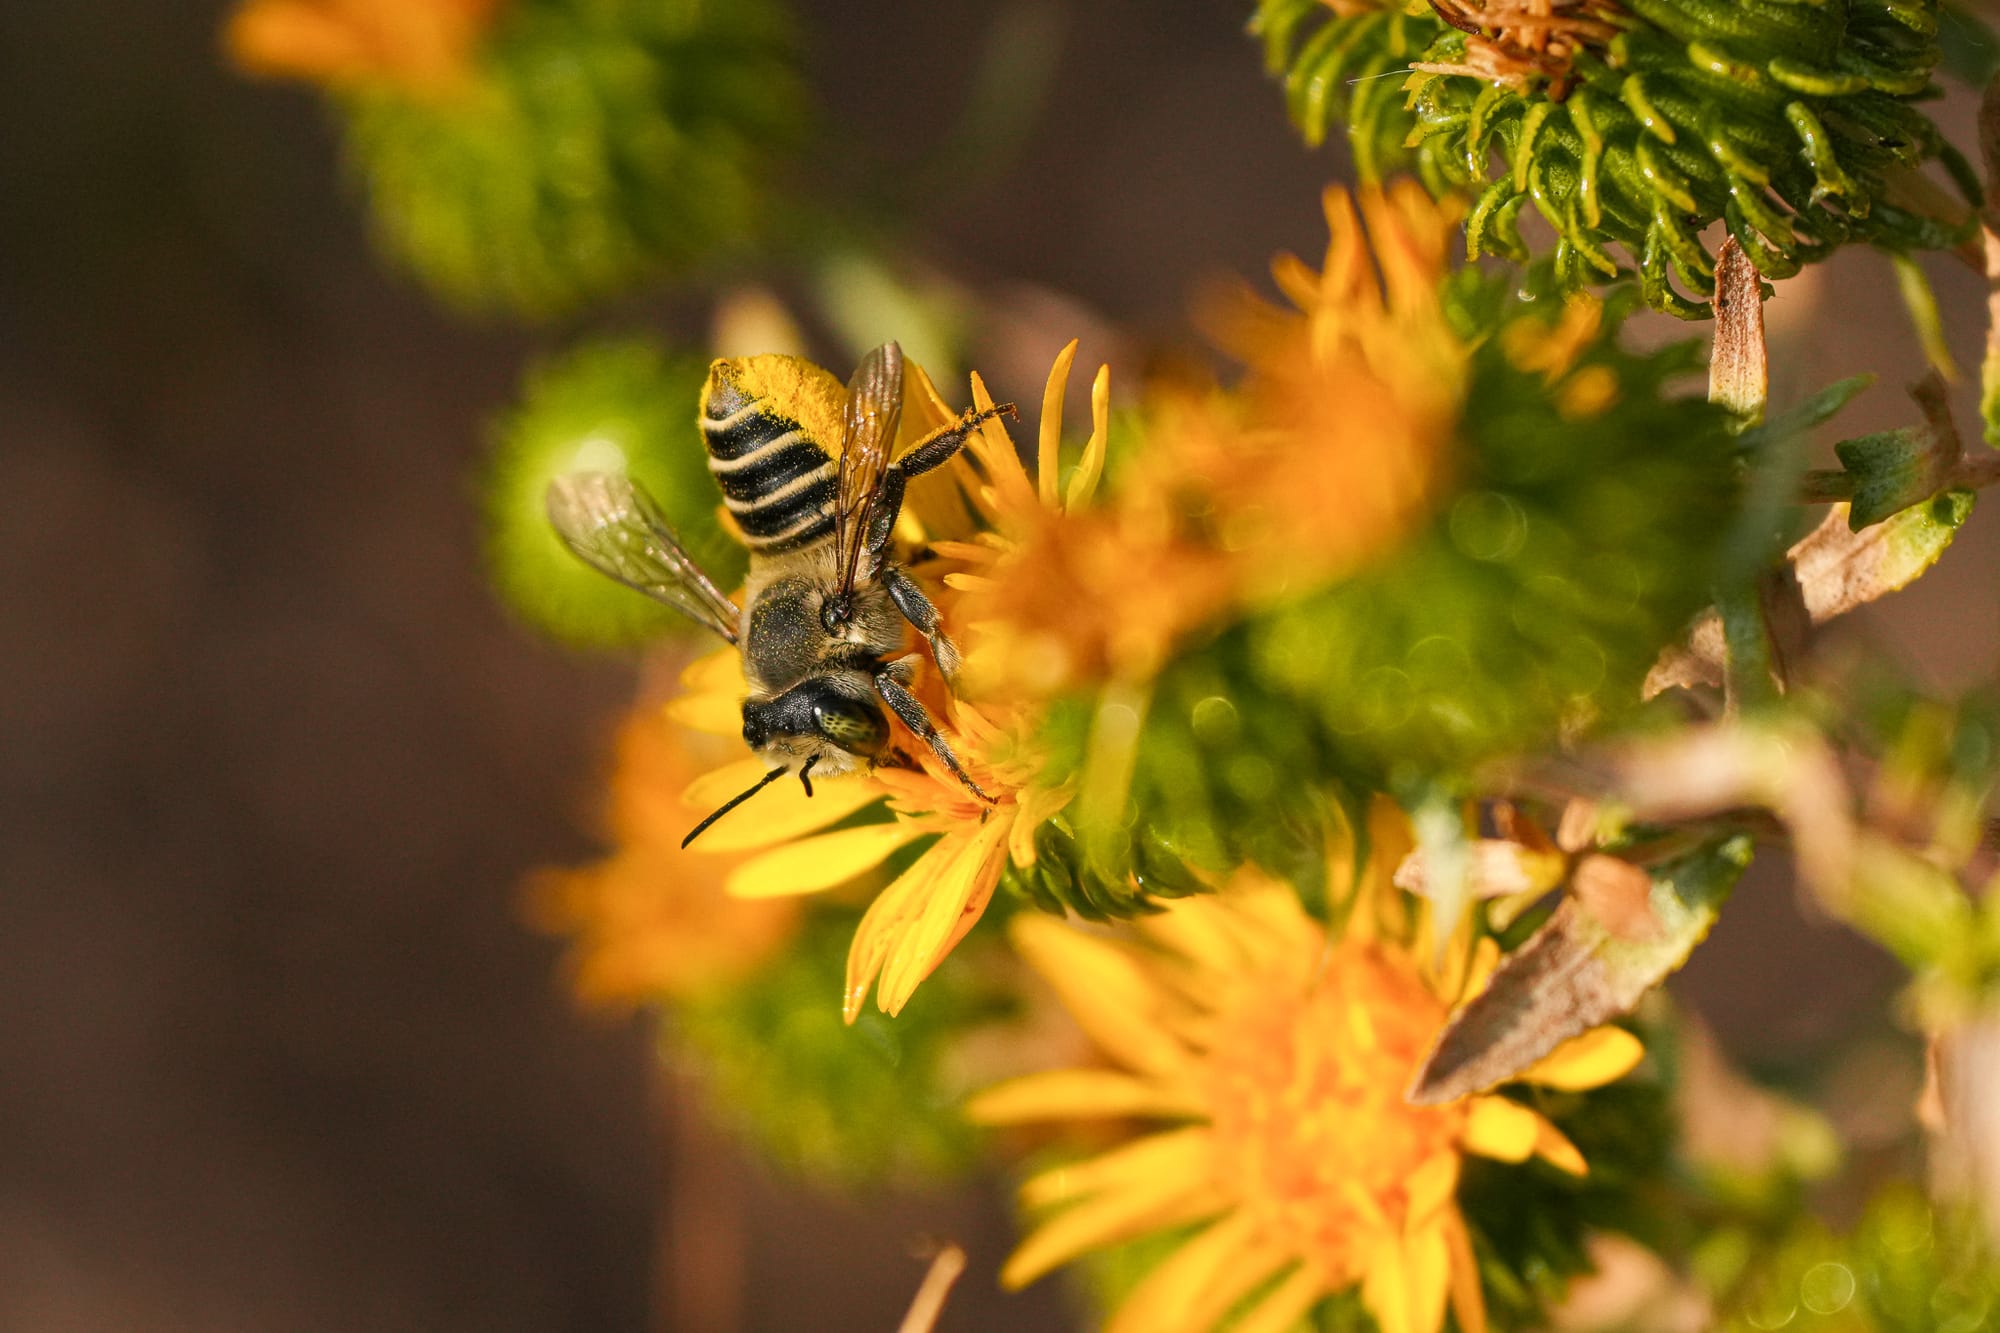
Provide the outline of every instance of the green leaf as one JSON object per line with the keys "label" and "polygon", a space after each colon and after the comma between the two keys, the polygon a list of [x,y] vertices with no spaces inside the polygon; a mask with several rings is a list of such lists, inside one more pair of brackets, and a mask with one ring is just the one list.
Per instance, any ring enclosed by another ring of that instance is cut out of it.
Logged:
{"label": "green leaf", "polygon": [[1937,496],[1930,503],[1906,509],[1885,522],[1885,532],[1874,575],[1888,584],[1888,590],[1900,589],[1920,576],[1944,553],[1972,511],[1976,495],[1969,489],[1953,489]]}
{"label": "green leaf", "polygon": [[1949,476],[1955,454],[1934,432],[1917,426],[1876,433],[1837,443],[1834,449],[1852,481],[1849,521],[1851,530],[1858,531],[1932,497]]}

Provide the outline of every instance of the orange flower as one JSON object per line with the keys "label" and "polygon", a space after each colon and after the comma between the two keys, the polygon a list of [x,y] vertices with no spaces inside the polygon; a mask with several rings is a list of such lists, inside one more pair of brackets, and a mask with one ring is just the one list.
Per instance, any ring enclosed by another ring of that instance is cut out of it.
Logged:
{"label": "orange flower", "polygon": [[538,929],[574,937],[569,962],[578,996],[599,1004],[629,1004],[655,997],[683,997],[742,976],[780,948],[793,932],[798,906],[791,901],[742,901],[723,891],[727,877],[742,857],[698,855],[678,847],[687,829],[707,811],[686,804],[685,789],[705,767],[696,756],[715,747],[707,739],[675,725],[652,709],[630,716],[620,731],[610,791],[610,824],[618,849],[607,859],[584,868],[542,871],[529,883],[528,910]]}
{"label": "orange flower", "polygon": [[[1138,940],[1122,942],[1027,913],[1012,922],[1014,943],[1118,1068],[1036,1073],[986,1091],[968,1109],[987,1124],[1090,1118],[1161,1120],[1164,1126],[1093,1158],[1042,1172],[1022,1187],[1023,1203],[1051,1211],[1004,1266],[1003,1282],[1019,1287],[1092,1249],[1195,1223],[1200,1229],[1137,1285],[1106,1326],[1113,1333],[1206,1333],[1234,1311],[1233,1332],[1289,1329],[1325,1296],[1354,1288],[1385,1333],[1438,1333],[1449,1305],[1464,1333],[1482,1333],[1486,1319],[1472,1242],[1455,1197],[1467,1154],[1519,1163],[1534,1155],[1571,1174],[1588,1169],[1577,1149],[1545,1118],[1518,1100],[1486,1094],[1443,1106],[1412,1106],[1402,1098],[1456,1000],[1479,988],[1498,956],[1492,942],[1464,935],[1439,958],[1420,929],[1409,935],[1383,926],[1422,920],[1375,870],[1342,933],[1333,935],[1302,911],[1292,890],[1245,876],[1234,891],[1177,901],[1161,915],[1137,921]],[[1631,1034],[1607,1027],[1578,1038],[1523,1075],[1526,1082],[1573,1089],[1597,1086],[1628,1073],[1643,1052]]]}
{"label": "orange flower", "polygon": [[259,76],[298,79],[331,88],[378,82],[398,85],[412,92],[433,93],[452,89],[464,80],[477,44],[489,32],[505,0],[247,0],[228,22],[224,42],[231,59],[242,70]]}
{"label": "orange flower", "polygon": [[1444,456],[1462,403],[1464,352],[1447,326],[1438,291],[1455,213],[1409,183],[1353,197],[1336,187],[1324,196],[1331,241],[1320,272],[1286,255],[1273,272],[1293,311],[1239,298],[1217,312],[1218,334],[1249,368],[1241,386],[1229,395],[1188,396],[1154,405],[1143,466],[1131,469],[1112,502],[1085,512],[1043,512],[965,613],[974,623],[1005,624],[1013,651],[997,664],[1018,686],[1047,693],[1095,680],[1148,678],[1182,637],[1233,607],[1296,593],[1352,569],[1414,528],[1440,484]]}

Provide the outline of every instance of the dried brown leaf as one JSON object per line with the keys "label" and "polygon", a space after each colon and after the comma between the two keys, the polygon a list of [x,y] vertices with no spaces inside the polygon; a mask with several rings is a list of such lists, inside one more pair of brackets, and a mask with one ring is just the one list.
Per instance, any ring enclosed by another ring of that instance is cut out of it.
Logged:
{"label": "dried brown leaf", "polygon": [[1764,333],[1763,300],[1759,274],[1733,236],[1725,241],[1717,256],[1715,310],[1715,339],[1711,358],[1709,398],[1751,423],[1761,420],[1768,395],[1768,360]]}

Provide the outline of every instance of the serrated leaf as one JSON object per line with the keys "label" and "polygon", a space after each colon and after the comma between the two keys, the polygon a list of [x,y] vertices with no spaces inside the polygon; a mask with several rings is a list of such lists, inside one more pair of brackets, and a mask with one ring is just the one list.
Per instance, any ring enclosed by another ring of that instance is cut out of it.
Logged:
{"label": "serrated leaf", "polygon": [[1683,963],[1712,927],[1721,907],[1752,856],[1750,837],[1734,834],[1654,869],[1648,905],[1658,930],[1646,938],[1617,934],[1572,899],[1566,900],[1539,931],[1499,966],[1486,990],[1460,1010],[1447,1025],[1407,1097],[1415,1105],[1441,1104],[1511,1079],[1565,1041],[1624,1013]]}
{"label": "serrated leaf", "polygon": [[1802,403],[1779,416],[1769,420],[1755,433],[1761,437],[1778,437],[1795,434],[1815,428],[1834,417],[1850,402],[1874,383],[1874,375],[1861,374],[1838,381],[1817,392]]}
{"label": "serrated leaf", "polygon": [[1956,458],[1955,442],[1942,441],[1935,432],[1917,426],[1880,432],[1837,443],[1834,449],[1852,482],[1849,522],[1851,530],[1859,531],[1931,497],[1947,481]]}
{"label": "serrated leaf", "polygon": [[1793,562],[1813,623],[1817,624],[1908,585],[1938,560],[1970,513],[1976,496],[1969,489],[1952,489],[1862,531],[1853,531],[1839,505],[1834,507],[1820,527],[1792,549]]}

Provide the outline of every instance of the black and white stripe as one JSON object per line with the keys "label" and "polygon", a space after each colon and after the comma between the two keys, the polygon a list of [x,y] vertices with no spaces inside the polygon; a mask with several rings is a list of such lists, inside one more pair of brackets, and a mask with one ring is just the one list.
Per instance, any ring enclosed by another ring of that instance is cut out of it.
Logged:
{"label": "black and white stripe", "polygon": [[794,549],[832,535],[838,469],[825,450],[806,436],[796,423],[760,407],[737,392],[715,392],[705,405],[701,425],[708,448],[710,469],[720,485],[728,508],[753,553],[768,554]]}

